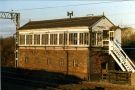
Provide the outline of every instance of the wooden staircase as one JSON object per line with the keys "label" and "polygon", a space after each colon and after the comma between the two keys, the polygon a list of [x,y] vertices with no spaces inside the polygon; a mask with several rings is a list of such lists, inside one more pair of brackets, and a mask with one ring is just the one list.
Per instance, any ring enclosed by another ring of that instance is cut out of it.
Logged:
{"label": "wooden staircase", "polygon": [[112,40],[114,41],[109,41],[109,54],[113,57],[116,62],[120,67],[122,70],[123,71],[131,72],[134,73],[135,71],[135,65],[132,61],[123,50],[116,40]]}

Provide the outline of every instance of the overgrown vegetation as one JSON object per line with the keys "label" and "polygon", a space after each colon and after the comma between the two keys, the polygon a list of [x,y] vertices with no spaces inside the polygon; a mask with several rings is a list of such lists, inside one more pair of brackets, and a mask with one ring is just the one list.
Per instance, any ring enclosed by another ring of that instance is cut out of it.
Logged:
{"label": "overgrown vegetation", "polygon": [[128,27],[130,28],[122,28],[122,46],[125,47],[135,47],[135,29]]}
{"label": "overgrown vegetation", "polygon": [[15,58],[14,53],[14,47],[15,49],[14,38],[12,37],[8,37],[6,38],[0,38],[0,46],[1,60],[1,66],[6,66],[13,67],[14,65],[14,56]]}

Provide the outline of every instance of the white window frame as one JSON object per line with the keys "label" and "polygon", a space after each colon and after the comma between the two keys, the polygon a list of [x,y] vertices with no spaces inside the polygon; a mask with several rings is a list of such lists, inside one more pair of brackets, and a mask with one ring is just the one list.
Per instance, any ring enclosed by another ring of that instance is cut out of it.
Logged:
{"label": "white window frame", "polygon": [[[24,34],[20,34],[19,37],[19,45],[25,45],[26,43],[26,35]],[[21,43],[22,40],[21,40],[20,36],[24,35],[22,36],[24,36],[24,44]]]}
{"label": "white window frame", "polygon": [[69,45],[77,45],[78,43],[78,33],[76,32],[69,32]]}
{"label": "white window frame", "polygon": [[[33,45],[33,34],[26,34],[26,45]],[[27,41],[27,36],[32,36],[31,39],[31,44],[29,39],[29,43],[27,43],[28,39]]]}
{"label": "white window frame", "polygon": [[[34,36],[34,45],[40,45],[40,41],[41,37],[40,39],[40,34],[36,34],[32,35]],[[37,36],[38,36],[38,37],[37,38]]]}
{"label": "white window frame", "polygon": [[[23,45],[30,46],[66,46],[81,47],[88,47],[89,45],[89,32],[87,31],[69,31],[71,32],[67,31],[69,32],[65,31],[61,31],[57,32],[56,31],[54,32],[37,32],[39,33],[34,32],[28,33],[29,32],[25,33],[21,33],[20,35],[23,35],[21,34],[25,35],[25,44]],[[38,38],[39,42],[37,44],[34,39],[36,36],[34,35],[39,35],[39,40]],[[48,39],[47,41],[49,43],[45,43],[46,41],[42,41],[46,39],[42,38],[46,36],[42,36],[45,35],[43,34],[48,35]],[[30,41],[28,44],[28,39],[27,41],[28,35],[30,35],[32,39],[32,40],[31,44]],[[82,39],[80,38],[81,33],[83,34],[83,38]],[[81,42],[80,40],[82,40],[82,44]],[[87,36],[84,35],[87,34]],[[86,42],[87,39],[87,44]],[[62,41],[61,39],[62,37]]]}
{"label": "white window frame", "polygon": [[[49,34],[48,33],[41,34],[42,37],[41,45],[49,45]],[[43,35],[45,35],[43,40]],[[43,41],[44,40],[44,41]],[[44,43],[43,43],[44,42]]]}
{"label": "white window frame", "polygon": [[58,33],[50,33],[50,45],[54,45],[52,46],[57,45],[58,45],[57,41],[58,43]]}

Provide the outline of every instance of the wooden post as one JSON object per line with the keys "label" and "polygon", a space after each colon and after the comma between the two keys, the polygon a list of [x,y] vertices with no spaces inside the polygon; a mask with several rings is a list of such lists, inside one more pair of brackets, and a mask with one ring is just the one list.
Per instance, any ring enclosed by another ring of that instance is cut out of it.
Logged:
{"label": "wooden post", "polygon": [[135,73],[131,73],[131,85],[134,86],[135,86]]}

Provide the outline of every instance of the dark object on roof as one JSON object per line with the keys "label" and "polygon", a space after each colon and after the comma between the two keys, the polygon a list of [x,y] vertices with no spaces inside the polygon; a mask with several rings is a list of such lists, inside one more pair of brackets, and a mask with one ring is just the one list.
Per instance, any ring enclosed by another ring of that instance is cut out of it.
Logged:
{"label": "dark object on roof", "polygon": [[67,27],[82,26],[91,26],[92,25],[102,18],[106,16],[90,16],[88,17],[81,17],[73,18],[69,19],[71,18],[61,19],[50,20],[36,21],[31,21],[26,24],[20,28],[19,29],[19,30],[26,29],[32,29],[47,28],[54,28],[63,27]]}

